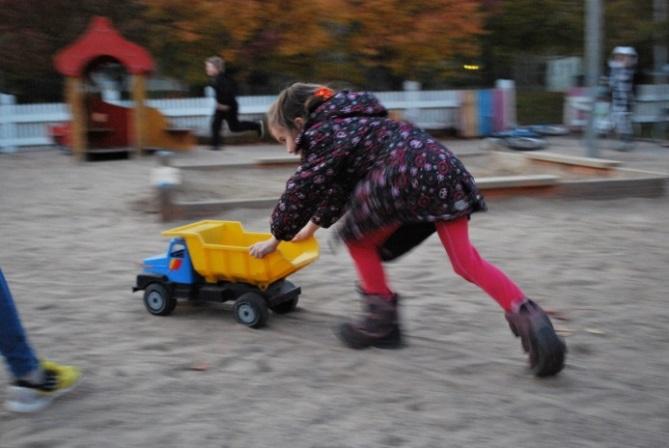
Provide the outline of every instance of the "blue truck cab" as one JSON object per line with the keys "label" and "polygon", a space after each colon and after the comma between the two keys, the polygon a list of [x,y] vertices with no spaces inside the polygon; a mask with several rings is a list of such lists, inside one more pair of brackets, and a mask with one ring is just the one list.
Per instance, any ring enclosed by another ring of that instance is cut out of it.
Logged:
{"label": "blue truck cab", "polygon": [[148,275],[152,275],[164,277],[170,282],[185,284],[191,284],[196,280],[195,274],[185,242],[182,238],[172,238],[169,243],[167,252],[163,255],[145,258],[143,264],[144,273]]}

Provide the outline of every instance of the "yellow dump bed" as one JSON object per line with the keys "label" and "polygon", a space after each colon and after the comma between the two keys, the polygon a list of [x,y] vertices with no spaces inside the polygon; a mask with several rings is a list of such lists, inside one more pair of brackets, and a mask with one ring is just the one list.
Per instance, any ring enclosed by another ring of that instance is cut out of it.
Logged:
{"label": "yellow dump bed", "polygon": [[162,232],[163,236],[180,237],[185,240],[194,269],[210,283],[222,280],[249,283],[264,289],[270,284],[291,274],[316,260],[319,255],[319,246],[314,237],[297,243],[281,242],[277,250],[261,259],[257,259],[249,254],[249,248],[252,244],[271,238],[271,233],[246,232],[239,221],[204,220]]}

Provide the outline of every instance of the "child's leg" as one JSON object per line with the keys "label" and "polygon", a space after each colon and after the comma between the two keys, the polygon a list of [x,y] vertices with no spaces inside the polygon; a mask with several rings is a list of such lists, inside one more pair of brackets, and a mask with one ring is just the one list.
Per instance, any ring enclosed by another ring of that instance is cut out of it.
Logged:
{"label": "child's leg", "polygon": [[256,131],[260,135],[261,131],[260,124],[256,122],[240,121],[238,117],[238,110],[231,110],[226,113],[226,120],[231,131],[232,132],[242,132],[251,130]]}
{"label": "child's leg", "polygon": [[1,270],[0,271],[0,352],[5,358],[10,370],[15,378],[21,378],[35,371],[39,368],[39,362],[28,342],[22,326],[9,289]]}
{"label": "child's leg", "polygon": [[468,232],[468,221],[466,217],[453,221],[441,221],[436,223],[437,232],[445,248],[456,273],[480,287],[500,304],[505,311],[510,311],[524,300],[525,296],[523,292],[504,272],[481,257],[476,249],[470,242]]}
{"label": "child's leg", "polygon": [[365,311],[359,320],[346,322],[340,325],[337,333],[340,339],[350,348],[359,349],[374,346],[381,348],[398,348],[402,346],[402,337],[398,319],[397,297],[387,284],[384,270],[379,252],[379,248],[399,226],[392,225],[367,234],[357,240],[346,243],[357,270],[362,291],[362,301]]}
{"label": "child's leg", "polygon": [[384,297],[392,297],[392,291],[388,285],[378,249],[389,236],[397,229],[398,225],[391,225],[365,235],[360,239],[353,241],[347,243],[348,250],[355,264],[360,281],[360,285],[364,293],[372,295],[376,295]]}
{"label": "child's leg", "polygon": [[220,149],[220,146],[222,138],[221,135],[222,125],[224,118],[224,113],[221,111],[216,111],[213,116],[211,122],[211,145],[212,149]]}
{"label": "child's leg", "polygon": [[502,271],[482,258],[470,243],[468,233],[468,218],[462,218],[455,221],[436,223],[437,231],[456,272],[466,279],[482,288],[500,304],[506,312],[506,318],[514,335],[521,338],[523,350],[528,353],[530,366],[534,373],[539,377],[554,375],[561,371],[564,365],[566,349],[564,342],[556,333],[547,314],[536,303],[526,298],[522,290]]}

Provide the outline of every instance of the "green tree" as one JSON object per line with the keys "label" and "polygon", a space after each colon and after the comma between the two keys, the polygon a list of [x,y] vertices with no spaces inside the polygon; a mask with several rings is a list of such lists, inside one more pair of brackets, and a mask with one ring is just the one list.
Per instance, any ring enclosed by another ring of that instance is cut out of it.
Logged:
{"label": "green tree", "polygon": [[[560,56],[583,56],[585,8],[583,0],[487,0],[486,34],[483,40],[483,57],[489,81],[501,77],[511,77],[513,66],[525,57]],[[652,65],[652,46],[658,35],[666,42],[669,23],[653,23],[652,0],[608,0],[602,2],[604,9],[603,46],[603,63],[616,45],[630,45],[635,47],[640,54],[641,69],[649,69]]]}
{"label": "green tree", "polygon": [[606,2],[605,15],[605,49],[608,56],[614,47],[619,45],[635,47],[639,55],[639,60],[642,82],[653,82],[652,77],[644,74],[653,70],[654,63],[653,56],[653,46],[658,40],[663,41],[665,45],[669,45],[669,22],[657,23],[653,22],[653,0],[640,0],[636,1],[626,0],[610,0]]}
{"label": "green tree", "polygon": [[53,101],[62,99],[62,78],[55,70],[53,63],[53,55],[60,49],[68,45],[82,33],[94,15],[103,15],[109,17],[124,35],[130,39],[142,43],[144,34],[141,5],[132,0],[83,0],[75,2],[64,0],[0,0],[0,79],[0,91],[17,95],[20,101]]}
{"label": "green tree", "polygon": [[484,64],[489,81],[499,78],[511,77],[514,63],[524,55],[529,56],[565,55],[580,54],[583,46],[583,21],[584,9],[582,0],[502,0],[498,2],[490,2],[486,24],[487,33],[483,40]]}

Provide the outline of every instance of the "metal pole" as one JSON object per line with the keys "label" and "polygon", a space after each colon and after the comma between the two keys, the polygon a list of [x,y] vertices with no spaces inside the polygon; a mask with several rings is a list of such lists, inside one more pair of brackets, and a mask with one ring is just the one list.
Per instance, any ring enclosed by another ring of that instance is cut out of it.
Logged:
{"label": "metal pole", "polygon": [[586,155],[589,157],[598,157],[597,138],[597,133],[595,129],[595,110],[597,95],[597,87],[600,75],[601,45],[601,19],[602,15],[601,0],[587,0],[586,11],[586,20],[585,35],[586,46],[585,50],[586,64],[586,84],[588,88],[590,100],[590,111],[588,117],[585,140],[586,148]]}
{"label": "metal pole", "polygon": [[[653,49],[654,57],[654,61],[655,83],[663,83],[666,79],[666,72],[664,70],[667,63],[668,55],[666,41],[666,37],[661,34],[655,36],[655,44]],[[653,0],[653,18],[655,23],[661,23],[667,20],[669,13],[669,0]]]}

